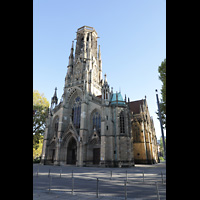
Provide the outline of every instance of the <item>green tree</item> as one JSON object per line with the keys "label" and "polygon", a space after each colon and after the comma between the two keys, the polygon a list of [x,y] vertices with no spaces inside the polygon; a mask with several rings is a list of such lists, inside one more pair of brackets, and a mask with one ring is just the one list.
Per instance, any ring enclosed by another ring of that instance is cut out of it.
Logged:
{"label": "green tree", "polygon": [[40,136],[39,142],[38,143],[37,148],[34,148],[33,146],[33,160],[36,159],[41,156],[42,152],[43,142],[43,136]]}
{"label": "green tree", "polygon": [[162,81],[162,85],[161,92],[162,98],[160,100],[160,107],[162,120],[164,128],[166,128],[166,59],[164,59],[164,60],[158,68],[159,75],[159,79]]}
{"label": "green tree", "polygon": [[40,94],[37,90],[34,90],[33,93],[33,147],[36,151],[39,146],[40,140],[42,139],[42,135],[44,134],[45,125],[45,121],[48,113],[49,102],[48,101],[44,96],[44,94]]}
{"label": "green tree", "polygon": [[[161,151],[163,156],[164,156],[164,152],[163,143],[162,137],[160,137],[160,153]],[[166,144],[166,137],[165,139],[165,146]]]}

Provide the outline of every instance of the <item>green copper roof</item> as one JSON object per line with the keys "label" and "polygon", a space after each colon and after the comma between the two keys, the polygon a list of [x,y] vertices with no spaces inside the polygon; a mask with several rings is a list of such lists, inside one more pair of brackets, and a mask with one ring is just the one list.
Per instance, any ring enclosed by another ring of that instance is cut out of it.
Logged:
{"label": "green copper roof", "polygon": [[[125,103],[122,96],[120,92],[118,94],[117,92],[118,96],[118,105],[125,105]],[[116,93],[113,93],[111,100],[111,105],[116,105],[117,104],[116,95]]]}

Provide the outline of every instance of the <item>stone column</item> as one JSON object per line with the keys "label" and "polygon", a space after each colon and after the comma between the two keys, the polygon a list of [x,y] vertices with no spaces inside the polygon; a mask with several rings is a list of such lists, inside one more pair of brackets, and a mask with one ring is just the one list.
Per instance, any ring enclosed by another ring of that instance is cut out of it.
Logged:
{"label": "stone column", "polygon": [[60,165],[60,154],[61,138],[62,132],[63,116],[63,108],[60,108],[59,122],[58,127],[58,132],[56,140],[56,144],[55,155],[55,160],[54,164],[56,165]]}
{"label": "stone column", "polygon": [[85,100],[84,99],[81,105],[81,118],[80,127],[79,138],[78,159],[77,166],[84,166],[85,164],[84,162],[86,158],[86,147],[85,145],[87,141],[86,142],[87,126],[87,104]]}

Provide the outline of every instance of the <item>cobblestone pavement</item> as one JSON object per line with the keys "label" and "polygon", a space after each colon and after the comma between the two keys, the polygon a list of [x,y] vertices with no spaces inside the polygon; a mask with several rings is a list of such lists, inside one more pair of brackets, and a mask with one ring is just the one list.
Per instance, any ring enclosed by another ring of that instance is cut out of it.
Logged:
{"label": "cobblestone pavement", "polygon": [[[125,194],[127,195],[127,199],[141,200],[158,199],[158,194],[161,200],[166,199],[166,167],[165,163],[160,163],[153,165],[135,165],[135,167],[127,168],[110,168],[88,167],[64,166],[55,166],[35,164],[33,166],[33,200],[49,200],[53,199],[66,200],[76,200],[97,199],[97,181],[98,183],[98,199],[107,200],[120,200],[125,199]],[[72,192],[72,186],[73,188],[73,195]]]}

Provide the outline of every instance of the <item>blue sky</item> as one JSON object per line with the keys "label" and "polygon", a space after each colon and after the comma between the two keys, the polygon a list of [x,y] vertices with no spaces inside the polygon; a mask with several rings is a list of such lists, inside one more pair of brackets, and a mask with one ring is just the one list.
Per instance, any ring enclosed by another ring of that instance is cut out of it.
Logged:
{"label": "blue sky", "polygon": [[106,73],[108,82],[115,92],[121,90],[122,96],[126,95],[132,101],[138,100],[147,97],[147,101],[150,113],[153,118],[157,136],[159,140],[161,134],[159,122],[155,113],[157,109],[155,89],[158,89],[160,99],[161,97],[160,91],[162,83],[158,78],[158,67],[166,57],[166,0],[84,0],[33,0],[33,89],[43,93],[50,103],[56,86],[59,100],[63,92],[64,82],[67,71],[68,59],[72,42],[75,38],[77,29],[85,25],[94,27],[99,36],[98,43],[101,47],[101,53],[103,74]]}

